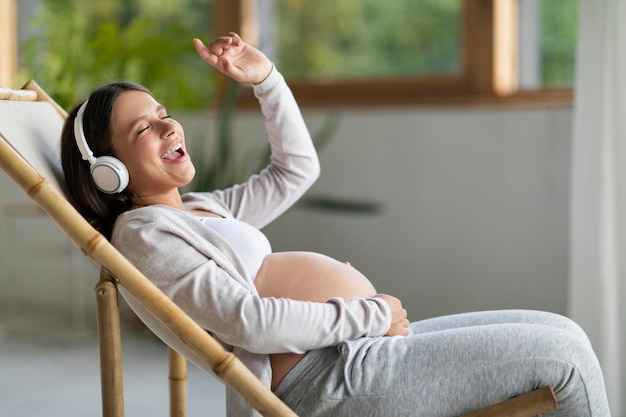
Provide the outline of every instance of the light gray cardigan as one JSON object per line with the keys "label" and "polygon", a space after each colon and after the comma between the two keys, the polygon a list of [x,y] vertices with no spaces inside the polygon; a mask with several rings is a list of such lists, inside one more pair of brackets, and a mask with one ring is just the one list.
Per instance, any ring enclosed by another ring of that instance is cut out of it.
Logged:
{"label": "light gray cardigan", "polygon": [[[389,307],[382,299],[355,299],[346,302],[339,298],[320,303],[260,297],[239,256],[225,240],[193,216],[174,208],[163,206],[150,206],[123,213],[116,221],[111,242],[159,288],[201,326],[211,332],[268,386],[272,380],[268,353],[300,352],[335,345],[342,341],[367,336],[382,336],[392,322]],[[182,196],[186,209],[203,209],[225,217],[233,217],[259,228],[264,227],[285,211],[309,188],[319,175],[319,164],[313,144],[294,98],[280,73],[275,69],[264,82],[253,87],[264,114],[272,152],[271,165],[242,184],[209,193],[189,193]],[[237,393],[228,389],[228,416],[251,416],[257,414]]]}

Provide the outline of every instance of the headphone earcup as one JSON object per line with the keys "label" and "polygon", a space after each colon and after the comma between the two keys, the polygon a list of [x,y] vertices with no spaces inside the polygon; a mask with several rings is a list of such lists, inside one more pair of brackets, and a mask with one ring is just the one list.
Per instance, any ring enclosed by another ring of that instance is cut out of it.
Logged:
{"label": "headphone earcup", "polygon": [[129,176],[127,168],[119,159],[109,156],[104,156],[96,158],[96,162],[91,165],[91,175],[95,185],[101,192],[108,194],[113,194],[122,192],[128,185],[129,181]]}

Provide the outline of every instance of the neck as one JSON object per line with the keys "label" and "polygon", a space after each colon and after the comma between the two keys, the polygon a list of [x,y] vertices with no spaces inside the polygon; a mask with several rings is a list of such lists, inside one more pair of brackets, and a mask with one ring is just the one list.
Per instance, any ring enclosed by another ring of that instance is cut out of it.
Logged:
{"label": "neck", "polygon": [[178,192],[162,195],[145,195],[141,196],[135,195],[133,198],[133,208],[137,208],[149,206],[154,205],[163,205],[179,209],[184,210],[184,208],[180,194]]}

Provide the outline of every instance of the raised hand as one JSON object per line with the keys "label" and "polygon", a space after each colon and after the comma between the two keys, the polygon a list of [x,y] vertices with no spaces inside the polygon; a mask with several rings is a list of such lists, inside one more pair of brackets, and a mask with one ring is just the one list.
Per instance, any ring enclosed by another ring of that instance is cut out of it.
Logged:
{"label": "raised hand", "polygon": [[194,45],[199,55],[209,64],[234,80],[241,83],[257,84],[263,81],[269,74],[273,68],[273,64],[262,52],[246,43],[235,33],[231,32],[224,36],[218,37],[211,42],[208,47],[199,39],[194,39]]}

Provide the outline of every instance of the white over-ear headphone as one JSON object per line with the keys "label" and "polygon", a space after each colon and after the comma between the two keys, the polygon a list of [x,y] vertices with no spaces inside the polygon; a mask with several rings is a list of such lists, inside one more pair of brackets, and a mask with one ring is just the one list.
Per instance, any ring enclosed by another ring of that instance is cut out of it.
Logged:
{"label": "white over-ear headphone", "polygon": [[78,111],[74,123],[74,133],[77,145],[84,160],[89,161],[91,167],[90,172],[95,185],[102,192],[108,194],[113,194],[122,192],[128,186],[129,180],[129,176],[127,168],[119,159],[109,156],[94,157],[93,153],[89,147],[85,136],[83,124],[83,118],[88,99],[81,106]]}

